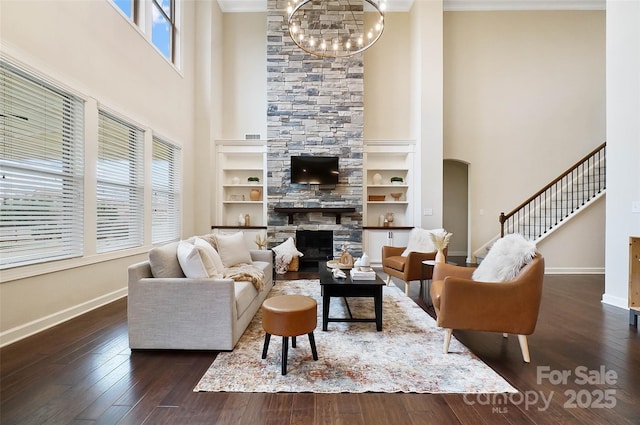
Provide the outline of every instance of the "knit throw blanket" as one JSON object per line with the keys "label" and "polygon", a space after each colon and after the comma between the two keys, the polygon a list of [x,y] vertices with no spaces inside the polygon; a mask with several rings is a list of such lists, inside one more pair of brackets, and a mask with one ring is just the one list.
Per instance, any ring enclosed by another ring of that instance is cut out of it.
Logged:
{"label": "knit throw blanket", "polygon": [[257,291],[261,292],[264,288],[264,272],[255,266],[248,264],[240,264],[227,268],[225,268],[224,273],[225,278],[233,279],[235,281],[249,281],[253,284]]}

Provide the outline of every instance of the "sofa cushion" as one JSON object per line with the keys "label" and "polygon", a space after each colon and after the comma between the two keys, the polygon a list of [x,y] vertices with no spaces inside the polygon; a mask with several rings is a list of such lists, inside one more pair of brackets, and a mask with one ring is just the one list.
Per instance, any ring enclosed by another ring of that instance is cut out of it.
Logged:
{"label": "sofa cushion", "polygon": [[177,257],[177,250],[178,242],[152,248],[149,252],[149,262],[152,274],[154,278],[184,278],[185,276]]}
{"label": "sofa cushion", "polygon": [[180,241],[177,250],[177,254],[180,265],[182,268],[183,272],[187,278],[208,278],[210,273],[217,274],[215,267],[208,269],[207,266],[212,267],[214,262],[209,262],[206,266],[199,249],[195,245],[188,241]]}
{"label": "sofa cushion", "polygon": [[194,245],[198,248],[202,260],[209,274],[209,277],[219,278],[223,277],[224,271],[224,267],[220,255],[210,243],[202,238],[196,237]]}
{"label": "sofa cushion", "polygon": [[[405,250],[401,255],[406,257],[411,252],[432,252],[437,251],[433,243],[431,236],[432,231],[418,227],[411,229],[407,246]],[[435,230],[441,230],[440,228]]]}
{"label": "sofa cushion", "polygon": [[217,248],[223,263],[225,267],[231,267],[241,263],[250,264],[252,260],[249,248],[246,245],[243,232],[238,232],[231,235],[216,234],[215,237]]}
{"label": "sofa cushion", "polygon": [[249,306],[258,295],[258,292],[252,283],[247,281],[235,281],[234,288],[236,301],[237,317],[239,317],[246,311]]}
{"label": "sofa cushion", "polygon": [[509,234],[498,240],[492,246],[487,255],[474,272],[472,276],[473,280],[485,282],[501,282],[513,280],[517,275],[522,267],[531,262],[536,254],[536,243],[526,240],[521,234]]}

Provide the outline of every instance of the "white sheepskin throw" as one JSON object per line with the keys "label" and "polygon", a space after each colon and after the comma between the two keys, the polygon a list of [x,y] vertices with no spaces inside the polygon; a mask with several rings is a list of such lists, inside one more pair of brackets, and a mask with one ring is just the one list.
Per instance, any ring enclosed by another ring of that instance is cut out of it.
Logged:
{"label": "white sheepskin throw", "polygon": [[276,255],[276,272],[279,274],[283,274],[287,272],[289,264],[294,257],[300,257],[304,255],[304,254],[296,249],[295,243],[292,237],[289,237],[286,241],[272,248]]}
{"label": "white sheepskin throw", "polygon": [[520,234],[509,234],[495,242],[485,258],[474,272],[472,276],[473,280],[485,282],[503,282],[513,280],[517,275],[523,266],[531,262],[536,254],[536,247],[535,243],[527,240]]}
{"label": "white sheepskin throw", "polygon": [[410,232],[407,247],[401,255],[406,257],[411,252],[435,252],[436,248],[433,243],[431,236],[432,232],[437,232],[444,231],[444,229],[437,229],[431,230],[415,227]]}

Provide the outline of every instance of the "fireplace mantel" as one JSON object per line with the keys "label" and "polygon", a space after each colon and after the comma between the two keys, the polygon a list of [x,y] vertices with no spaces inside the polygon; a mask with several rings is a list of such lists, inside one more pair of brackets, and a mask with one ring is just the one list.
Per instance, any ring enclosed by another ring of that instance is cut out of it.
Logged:
{"label": "fireplace mantel", "polygon": [[312,213],[316,212],[334,214],[336,218],[336,224],[341,224],[341,215],[344,214],[353,213],[356,211],[355,207],[274,207],[274,211],[280,213],[284,213],[288,215],[288,223],[293,225],[293,215],[301,213]]}

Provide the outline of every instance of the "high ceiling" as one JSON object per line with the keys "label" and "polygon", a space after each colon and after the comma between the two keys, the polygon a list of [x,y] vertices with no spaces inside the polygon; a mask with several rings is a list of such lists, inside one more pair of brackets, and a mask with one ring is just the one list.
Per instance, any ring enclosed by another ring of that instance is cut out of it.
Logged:
{"label": "high ceiling", "polygon": [[[451,11],[474,10],[605,10],[606,0],[443,0],[444,6],[444,10]],[[267,0],[217,0],[223,12],[264,12],[267,8]],[[430,1],[428,0],[387,0],[387,11],[394,12],[406,12],[410,10],[415,1]]]}

